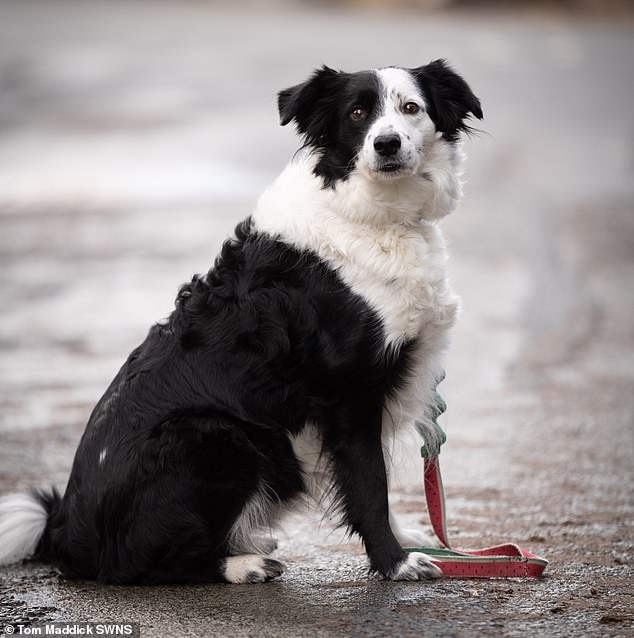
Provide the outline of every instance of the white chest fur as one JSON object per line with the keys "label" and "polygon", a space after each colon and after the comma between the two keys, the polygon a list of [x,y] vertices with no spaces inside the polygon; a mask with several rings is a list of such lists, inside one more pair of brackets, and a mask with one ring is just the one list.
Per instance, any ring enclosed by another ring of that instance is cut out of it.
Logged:
{"label": "white chest fur", "polygon": [[326,224],[332,234],[326,246],[322,245],[320,256],[333,266],[353,291],[363,297],[382,319],[385,333],[385,346],[397,347],[404,341],[420,336],[428,328],[452,325],[455,314],[456,301],[449,291],[445,274],[446,254],[444,242],[439,229],[434,225],[422,222],[413,227],[392,223],[378,228],[368,227],[340,219],[329,219]]}
{"label": "white chest fur", "polygon": [[446,276],[447,253],[443,236],[435,221],[454,209],[460,194],[457,161],[460,154],[447,152],[439,163],[426,165],[429,177],[416,176],[406,182],[380,183],[369,181],[355,172],[344,182],[338,183],[336,189],[323,188],[321,181],[313,175],[313,161],[309,155],[291,163],[261,197],[253,214],[253,221],[257,230],[279,237],[296,248],[315,252],[335,270],[352,291],[364,298],[384,323],[385,347],[397,348],[405,341],[416,338],[417,346],[410,375],[402,389],[384,406],[383,437],[388,440],[396,429],[411,426],[431,430],[432,424],[426,416],[431,399],[431,391],[442,370],[441,356],[447,345],[449,332],[458,312],[459,300],[450,290]]}
{"label": "white chest fur", "polygon": [[334,190],[322,188],[319,180],[313,176],[311,162],[304,160],[289,165],[270,189],[263,194],[253,215],[254,224],[258,230],[277,236],[297,248],[312,250],[331,266],[355,293],[363,297],[382,319],[385,332],[385,346],[398,347],[402,342],[419,336],[429,328],[435,331],[450,327],[456,315],[457,300],[450,292],[445,273],[447,257],[444,239],[438,225],[420,218],[421,199],[410,200],[413,191],[423,198],[428,182],[420,181],[407,191],[404,206],[402,190],[390,185],[374,185],[358,176],[353,176]]}
{"label": "white chest fur", "polygon": [[[315,252],[335,270],[352,291],[364,298],[384,323],[385,347],[397,348],[405,341],[418,338],[412,369],[404,387],[384,405],[383,430],[384,445],[390,446],[393,433],[402,427],[431,428],[431,421],[426,417],[434,381],[438,379],[442,368],[441,356],[447,344],[449,331],[456,318],[459,302],[450,290],[446,276],[447,253],[443,236],[435,221],[452,210],[461,194],[455,162],[458,154],[447,155],[429,179],[414,178],[409,184],[374,184],[356,173],[334,189],[325,189],[312,172],[313,164],[309,156],[291,163],[260,199],[252,217],[257,230],[280,238],[296,248]],[[302,433],[292,439],[293,447],[305,473],[309,493],[317,496],[326,476],[321,465],[321,442],[315,430],[308,424]]]}

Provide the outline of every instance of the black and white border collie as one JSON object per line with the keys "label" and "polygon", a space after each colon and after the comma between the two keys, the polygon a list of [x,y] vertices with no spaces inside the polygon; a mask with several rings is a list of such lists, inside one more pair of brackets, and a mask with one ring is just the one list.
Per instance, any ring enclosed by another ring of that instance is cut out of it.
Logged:
{"label": "black and white border collie", "polygon": [[459,139],[470,116],[482,117],[480,104],[466,83],[442,60],[414,69],[392,67],[356,73],[320,68],[305,82],[278,93],[281,125],[294,122],[305,144],[224,245],[211,270],[181,288],[169,319],[152,327],[146,340],[134,350],[94,409],[80,443],[64,497],[52,490],[6,496],[0,500],[0,565],[31,557],[56,563],[64,576],[117,584],[203,582],[257,583],[281,575],[285,565],[267,556],[275,545],[267,531],[285,511],[309,497],[328,495],[348,530],[362,537],[372,571],[395,581],[438,577],[439,571],[424,553],[405,553],[403,546],[418,544],[419,537],[399,529],[389,511],[385,449],[399,428],[431,428],[432,390],[442,373],[441,358],[459,305],[446,280],[446,246],[437,222],[455,208],[461,196]]}

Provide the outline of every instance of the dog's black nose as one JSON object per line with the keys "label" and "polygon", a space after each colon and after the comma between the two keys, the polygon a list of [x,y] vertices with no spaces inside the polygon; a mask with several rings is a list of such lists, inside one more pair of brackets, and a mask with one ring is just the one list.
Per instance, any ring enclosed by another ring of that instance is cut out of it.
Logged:
{"label": "dog's black nose", "polygon": [[377,153],[382,156],[387,157],[394,155],[398,151],[401,146],[401,140],[399,135],[395,134],[385,135],[377,136],[374,141],[374,147]]}

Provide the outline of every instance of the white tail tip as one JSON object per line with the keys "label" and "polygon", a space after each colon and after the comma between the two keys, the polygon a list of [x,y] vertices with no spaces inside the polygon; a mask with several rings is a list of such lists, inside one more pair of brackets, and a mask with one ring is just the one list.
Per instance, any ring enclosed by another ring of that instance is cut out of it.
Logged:
{"label": "white tail tip", "polygon": [[32,557],[45,530],[48,516],[45,506],[32,494],[12,494],[0,498],[0,566],[7,565]]}

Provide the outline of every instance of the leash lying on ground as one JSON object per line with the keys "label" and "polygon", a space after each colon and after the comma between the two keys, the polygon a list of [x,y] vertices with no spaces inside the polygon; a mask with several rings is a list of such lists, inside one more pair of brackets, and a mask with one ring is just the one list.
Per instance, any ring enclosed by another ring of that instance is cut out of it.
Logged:
{"label": "leash lying on ground", "polygon": [[436,420],[446,409],[446,403],[436,391],[436,402],[433,421],[437,429],[436,437],[427,436],[421,451],[424,461],[424,483],[428,512],[434,532],[444,547],[440,548],[428,547],[418,547],[406,548],[407,551],[423,552],[432,557],[433,561],[443,572],[446,577],[539,577],[547,565],[548,561],[527,551],[516,544],[509,543],[479,550],[464,550],[452,548],[449,543],[446,526],[445,499],[438,458],[440,447],[446,440],[446,435]]}

